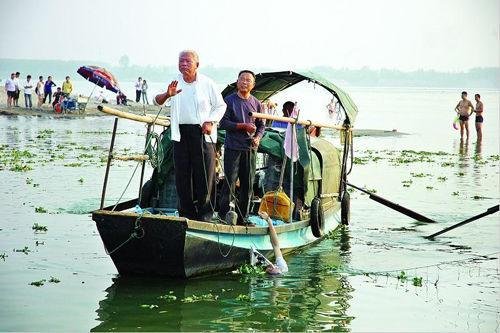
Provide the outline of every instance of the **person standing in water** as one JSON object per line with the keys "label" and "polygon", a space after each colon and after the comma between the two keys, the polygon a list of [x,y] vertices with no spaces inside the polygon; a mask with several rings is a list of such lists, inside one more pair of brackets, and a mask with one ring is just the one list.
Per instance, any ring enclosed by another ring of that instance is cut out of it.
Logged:
{"label": "person standing in water", "polygon": [[475,126],[477,134],[477,141],[479,144],[482,140],[482,136],[483,112],[483,104],[481,100],[479,99],[481,98],[480,94],[475,94],[476,107],[475,110],[476,114],[475,121]]}
{"label": "person standing in water", "polygon": [[464,129],[465,127],[466,134],[466,138],[468,141],[469,137],[469,128],[468,121],[470,116],[474,110],[473,106],[470,100],[467,99],[467,93],[468,92],[464,91],[461,94],[461,102],[460,100],[455,108],[455,109],[459,115],[460,125],[460,134],[462,141],[463,139]]}

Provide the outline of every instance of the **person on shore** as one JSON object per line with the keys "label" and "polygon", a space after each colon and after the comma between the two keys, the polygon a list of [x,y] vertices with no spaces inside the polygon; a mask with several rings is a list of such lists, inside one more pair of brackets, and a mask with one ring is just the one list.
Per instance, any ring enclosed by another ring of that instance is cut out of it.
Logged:
{"label": "person on shore", "polygon": [[70,77],[68,76],[66,76],[65,80],[62,85],[62,92],[64,95],[69,97],[72,92],[73,88],[72,82],[70,81]]}
{"label": "person on shore", "polygon": [[16,72],[15,75],[14,81],[15,85],[15,89],[14,104],[15,107],[19,107],[18,102],[20,94],[21,83],[20,82],[20,72]]}
{"label": "person on shore", "polygon": [[480,98],[481,98],[480,94],[475,94],[476,107],[475,110],[476,114],[475,121],[475,126],[477,134],[477,142],[481,142],[482,140],[482,133],[483,115],[483,110],[484,112],[482,100],[481,102]]}
{"label": "person on shore", "polygon": [[466,134],[466,138],[468,141],[469,137],[469,126],[468,121],[470,116],[474,110],[473,106],[470,100],[467,99],[467,93],[468,92],[464,91],[461,94],[461,99],[458,103],[455,109],[459,115],[460,125],[460,133],[461,139],[463,139],[464,129],[465,127]]}
{"label": "person on shore", "polygon": [[123,92],[119,91],[116,97],[117,106],[118,105],[127,105],[127,98],[125,94]]}
{"label": "person on shore", "polygon": [[149,104],[147,96],[148,85],[146,80],[143,80],[141,88],[141,91],[143,104]]}
{"label": "person on shore", "polygon": [[264,134],[265,126],[264,122],[260,119],[255,119],[248,116],[249,112],[257,112],[262,113],[263,109],[262,105],[255,97],[250,94],[255,85],[255,75],[252,71],[244,70],[239,73],[237,83],[237,92],[230,95],[225,98],[225,102],[227,106],[225,113],[220,122],[220,128],[226,130],[226,136],[224,146],[224,170],[226,182],[224,183],[220,205],[219,214],[221,218],[225,217],[230,208],[230,202],[234,192],[237,179],[239,179],[239,200],[236,204],[238,217],[237,225],[246,225],[245,220],[247,218],[250,206],[250,202],[253,195],[253,184],[255,176],[256,166],[256,155],[260,140]]}
{"label": "person on shore", "polygon": [[62,102],[63,94],[63,93],[60,87],[57,87],[56,93],[55,91],[53,98],[54,97],[52,104],[53,107],[55,107],[55,105],[61,102]]}
{"label": "person on shore", "polygon": [[10,77],[6,81],[4,86],[7,94],[7,105],[9,108],[13,106],[15,95],[16,89],[15,80],[14,82],[15,77],[15,73],[12,73]]}
{"label": "person on shore", "polygon": [[31,80],[31,75],[27,75],[26,81],[25,81],[23,85],[24,91],[25,107],[31,109],[32,107],[32,99],[31,97],[32,93],[33,83]]}
{"label": "person on shore", "polygon": [[135,83],[136,97],[136,102],[139,103],[141,97],[142,89],[142,79],[143,78],[139,77],[137,82]]}
{"label": "person on shore", "polygon": [[171,110],[171,139],[173,143],[173,157],[176,187],[178,198],[178,207],[179,215],[191,219],[210,221],[213,216],[210,197],[215,181],[215,143],[217,139],[217,124],[225,113],[226,106],[218,87],[210,78],[198,72],[199,62],[198,54],[192,50],[185,50],[179,53],[178,63],[179,75],[169,84],[166,92],[155,96],[154,101],[155,105],[162,105],[169,99]]}
{"label": "person on shore", "polygon": [[260,217],[268,222],[269,235],[275,257],[275,264],[269,264],[266,268],[266,272],[271,275],[279,275],[288,272],[288,267],[286,262],[284,259],[281,251],[279,242],[276,231],[273,224],[272,220],[266,212],[259,212]]}
{"label": "person on shore", "polygon": [[47,98],[48,96],[49,98],[49,105],[52,101],[52,87],[53,87],[57,85],[52,81],[52,77],[50,76],[48,76],[47,80],[44,85],[44,94],[43,103],[45,103]]}
{"label": "person on shore", "polygon": [[44,86],[45,84],[43,80],[43,76],[39,76],[39,80],[37,83],[35,90],[35,92],[37,96],[38,101],[37,102],[37,107],[40,111],[42,106],[44,102]]}

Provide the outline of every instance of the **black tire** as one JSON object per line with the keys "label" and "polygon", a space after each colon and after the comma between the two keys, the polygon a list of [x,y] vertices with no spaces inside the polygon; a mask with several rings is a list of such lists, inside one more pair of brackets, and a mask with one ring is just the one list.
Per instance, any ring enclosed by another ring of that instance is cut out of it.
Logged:
{"label": "black tire", "polygon": [[315,197],[311,202],[310,215],[310,224],[313,235],[318,238],[322,237],[324,233],[324,213],[321,201],[319,197]]}
{"label": "black tire", "polygon": [[348,225],[350,220],[350,195],[348,191],[345,191],[341,202],[341,221],[342,225]]}

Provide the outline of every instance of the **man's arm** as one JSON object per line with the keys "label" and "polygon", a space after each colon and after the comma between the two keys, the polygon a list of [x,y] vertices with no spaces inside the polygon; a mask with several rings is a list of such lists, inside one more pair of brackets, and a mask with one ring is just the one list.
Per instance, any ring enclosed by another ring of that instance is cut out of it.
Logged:
{"label": "man's arm", "polygon": [[182,89],[177,90],[178,81],[174,80],[169,84],[166,92],[161,94],[156,95],[154,99],[154,103],[157,105],[163,105],[167,99],[176,95],[182,91]]}

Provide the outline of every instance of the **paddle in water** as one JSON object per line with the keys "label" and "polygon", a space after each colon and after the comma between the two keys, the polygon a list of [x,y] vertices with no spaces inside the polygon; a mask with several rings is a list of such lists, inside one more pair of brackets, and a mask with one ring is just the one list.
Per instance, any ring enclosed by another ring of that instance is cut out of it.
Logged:
{"label": "paddle in water", "polygon": [[425,237],[425,238],[430,239],[432,239],[437,236],[454,229],[461,226],[469,223],[485,216],[498,212],[499,210],[500,205],[496,205],[488,209],[487,210],[486,212],[482,213],[463,221],[446,228],[440,231]]}

